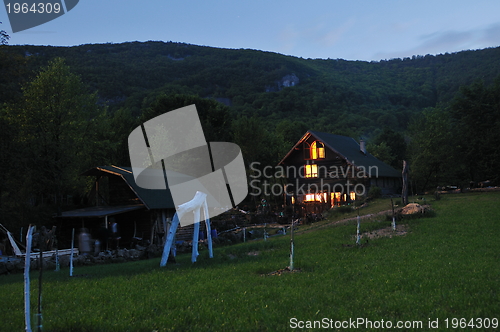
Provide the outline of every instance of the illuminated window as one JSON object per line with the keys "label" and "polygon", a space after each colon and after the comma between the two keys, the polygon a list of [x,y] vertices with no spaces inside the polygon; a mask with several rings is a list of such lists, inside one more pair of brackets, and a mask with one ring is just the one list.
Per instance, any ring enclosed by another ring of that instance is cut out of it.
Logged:
{"label": "illuminated window", "polygon": [[325,202],[326,200],[327,194],[325,193],[321,194],[306,194],[304,201],[309,202],[317,201],[318,202]]}
{"label": "illuminated window", "polygon": [[304,159],[308,160],[323,159],[325,158],[325,151],[324,144],[319,141],[315,141],[311,144],[304,142],[303,145],[304,155]]}
{"label": "illuminated window", "polygon": [[311,144],[310,151],[311,159],[321,159],[325,158],[325,150],[323,142],[315,141]]}
{"label": "illuminated window", "polygon": [[341,195],[341,193],[339,192],[334,192],[330,193],[331,197],[330,196],[331,201],[331,205],[332,207],[336,205],[340,205]]}
{"label": "illuminated window", "polygon": [[314,201],[315,199],[315,195],[313,194],[306,194],[305,200],[303,201]]}
{"label": "illuminated window", "polygon": [[[350,200],[354,200],[356,199],[356,195],[355,192],[350,192],[349,194],[349,198]],[[344,201],[347,201],[347,194],[344,194]]]}
{"label": "illuminated window", "polygon": [[305,177],[308,178],[313,178],[318,177],[318,168],[316,164],[311,164],[313,165],[305,165],[305,169],[304,167],[305,173]]}

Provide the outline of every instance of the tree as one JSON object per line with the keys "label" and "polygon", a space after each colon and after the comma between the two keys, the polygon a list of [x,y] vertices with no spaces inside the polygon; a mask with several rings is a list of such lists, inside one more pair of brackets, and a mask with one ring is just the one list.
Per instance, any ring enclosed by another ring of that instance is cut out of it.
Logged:
{"label": "tree", "polygon": [[[406,157],[406,148],[407,150],[405,139],[403,135],[391,129],[386,127],[374,140],[374,150],[379,151],[383,155],[382,151],[387,150],[387,151],[383,153],[389,153],[390,157],[385,160],[382,158],[378,158],[398,169],[402,169],[402,162]],[[370,151],[372,154],[374,153]]]}
{"label": "tree", "polygon": [[369,144],[367,148],[368,152],[369,152],[378,159],[382,161],[387,164],[393,164],[395,158],[392,153],[391,149],[385,141],[378,144]]}
{"label": "tree", "polygon": [[274,166],[279,162],[279,158],[283,157],[280,153],[283,145],[281,140],[266,129],[262,120],[256,116],[250,117],[243,116],[234,121],[232,127],[234,138],[234,142],[239,145],[242,151],[245,162],[248,166],[254,162],[258,162],[263,167],[268,166]]}
{"label": "tree", "polygon": [[139,123],[141,123],[162,114],[176,109],[195,104],[197,109],[207,142],[214,141],[231,141],[231,131],[230,131],[232,119],[229,108],[223,104],[211,99],[207,99],[192,95],[178,94],[168,95],[160,94],[150,106],[144,109]]}
{"label": "tree", "polygon": [[287,144],[289,149],[306,133],[309,128],[304,122],[297,121],[293,121],[289,119],[282,119],[276,126],[275,131],[277,136],[281,137],[285,144]]}
{"label": "tree", "polygon": [[[255,205],[257,192],[252,192],[253,188],[260,188],[260,192],[270,196],[269,190],[264,190],[263,186],[267,184],[271,186],[282,180],[274,178],[274,174],[269,176],[262,176],[262,171],[266,168],[275,166],[284,155],[282,153],[284,145],[281,138],[271,133],[265,128],[264,123],[261,119],[255,116],[251,117],[242,116],[233,122],[232,128],[234,137],[234,141],[241,149],[244,160],[247,167],[247,175],[251,178],[249,184],[252,189],[248,188]],[[256,176],[260,173],[261,177]]]}
{"label": "tree", "polygon": [[412,179],[417,185],[417,192],[423,191],[431,186],[435,187],[441,184],[454,180],[458,165],[454,158],[454,150],[452,128],[449,112],[438,108],[431,108],[423,111],[421,115],[413,119],[409,127],[410,136],[409,155],[411,156],[410,169]]}
{"label": "tree", "polygon": [[[0,30],[0,45],[7,45],[10,38],[10,37],[6,32],[5,30]],[[2,23],[1,21],[0,24]]]}
{"label": "tree", "polygon": [[62,58],[56,58],[40,71],[36,78],[23,88],[23,102],[9,107],[8,112],[11,123],[17,127],[17,138],[20,148],[17,155],[20,161],[18,186],[31,201],[33,205],[51,203],[60,211],[62,194],[73,193],[82,183],[80,173],[91,166],[93,145],[95,141],[94,133],[95,125],[99,118],[99,109],[97,105],[97,94],[88,92],[78,76],[72,73]]}
{"label": "tree", "polygon": [[466,170],[466,175],[470,181],[498,180],[498,166],[500,162],[500,135],[498,134],[500,129],[500,75],[491,86],[487,87],[480,81],[475,82],[469,86],[463,86],[451,106],[451,115],[455,125],[456,134],[455,139],[456,143],[460,150],[460,158]]}
{"label": "tree", "polygon": [[130,160],[128,142],[128,137],[135,128],[140,125],[139,119],[132,116],[132,111],[128,108],[121,108],[112,113],[107,113],[104,121],[99,121],[97,125],[98,129],[97,134],[100,138],[97,140],[102,147],[102,159],[106,159],[108,164],[130,166]]}
{"label": "tree", "polygon": [[5,102],[12,102],[21,96],[21,84],[24,83],[28,73],[26,66],[28,59],[21,55],[14,52],[8,52],[8,46],[6,46],[10,37],[4,30],[0,30],[0,101],[0,105]]}

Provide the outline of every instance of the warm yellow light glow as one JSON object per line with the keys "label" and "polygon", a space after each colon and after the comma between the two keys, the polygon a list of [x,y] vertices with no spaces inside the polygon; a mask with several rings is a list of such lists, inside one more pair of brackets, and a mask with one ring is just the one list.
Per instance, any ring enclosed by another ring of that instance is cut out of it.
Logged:
{"label": "warm yellow light glow", "polygon": [[355,192],[350,192],[350,199],[352,200],[356,200],[356,196]]}
{"label": "warm yellow light glow", "polygon": [[305,202],[306,201],[313,201],[314,199],[314,195],[312,194],[306,194]]}
{"label": "warm yellow light glow", "polygon": [[327,194],[325,193],[321,194],[306,194],[304,201],[310,202],[317,201],[319,202],[326,201]]}
{"label": "warm yellow light glow", "polygon": [[339,192],[334,192],[330,193],[331,197],[330,196],[331,202],[331,206],[334,207],[336,205],[340,205],[341,195],[341,193]]}
{"label": "warm yellow light glow", "polygon": [[295,204],[295,197],[292,196],[291,199],[292,204]]}
{"label": "warm yellow light glow", "polygon": [[305,177],[308,178],[318,177],[318,168],[316,164],[312,164],[314,165],[305,165]]}
{"label": "warm yellow light glow", "polygon": [[325,158],[325,151],[323,143],[316,141],[314,141],[311,145],[311,159],[321,159]]}

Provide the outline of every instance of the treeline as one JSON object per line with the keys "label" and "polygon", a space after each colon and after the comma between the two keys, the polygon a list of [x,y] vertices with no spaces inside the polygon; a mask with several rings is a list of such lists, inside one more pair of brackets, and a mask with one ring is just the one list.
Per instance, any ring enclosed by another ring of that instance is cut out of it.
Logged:
{"label": "treeline", "polygon": [[[84,205],[92,183],[80,173],[99,165],[130,165],[127,141],[130,132],[146,120],[186,105],[196,104],[208,141],[231,141],[240,145],[246,164],[256,161],[264,165],[276,165],[308,129],[334,133],[368,140],[368,151],[397,168],[401,168],[402,160],[409,160],[413,191],[420,192],[442,185],[468,186],[470,181],[499,181],[495,169],[499,161],[500,80],[493,78],[500,74],[498,49],[368,63],[359,61],[301,59],[252,50],[223,50],[176,43],[149,42],[82,46],[67,48],[25,46],[0,46],[0,156],[0,207],[3,224],[25,224],[50,220],[52,215],[66,209]],[[286,88],[280,80],[293,73],[299,80],[298,84]],[[56,56],[66,55],[65,60]]]}
{"label": "treeline", "polygon": [[279,124],[276,131],[270,132],[259,117],[235,117],[229,107],[214,100],[186,94],[159,94],[144,103],[139,115],[134,115],[131,109],[123,107],[111,111],[109,106],[99,104],[98,94],[73,73],[63,58],[55,58],[30,81],[22,83],[22,88],[18,96],[14,96],[0,108],[0,134],[1,138],[0,153],[2,160],[0,164],[0,196],[1,222],[8,227],[50,221],[53,215],[67,209],[86,205],[94,180],[79,175],[90,168],[101,165],[112,165],[129,166],[128,137],[131,131],[144,122],[163,113],[192,104],[196,105],[207,141],[232,141],[239,144],[247,162],[257,161],[273,165],[293,141],[307,130],[304,125],[286,120]]}
{"label": "treeline", "polygon": [[[24,67],[28,73],[34,74],[55,57],[63,57],[74,72],[93,90],[98,91],[99,102],[108,106],[112,112],[124,106],[135,115],[140,115],[144,103],[155,98],[157,94],[187,94],[224,101],[235,115],[257,116],[274,125],[284,117],[306,123],[308,127],[326,131],[340,131],[367,138],[376,137],[385,126],[400,132],[406,130],[411,117],[425,108],[447,106],[461,86],[473,83],[476,78],[481,78],[488,85],[500,74],[500,48],[495,48],[449,54],[417,56],[411,58],[383,60],[377,62],[349,61],[338,59],[305,59],[268,52],[240,49],[223,49],[179,43],[150,41],[115,44],[93,44],[68,47],[30,46],[3,46],[2,51],[12,56],[22,57],[26,63]],[[288,75],[295,75],[299,81],[294,87],[286,88],[281,80]]]}
{"label": "treeline", "polygon": [[462,87],[457,95],[448,107],[426,109],[412,120],[408,129],[409,144],[408,157],[411,161],[411,166],[414,180],[421,191],[443,185],[457,185],[462,188],[476,186],[481,182],[491,185],[499,185],[499,179],[498,167],[500,160],[500,75],[492,85],[485,85],[480,79],[470,85]]}

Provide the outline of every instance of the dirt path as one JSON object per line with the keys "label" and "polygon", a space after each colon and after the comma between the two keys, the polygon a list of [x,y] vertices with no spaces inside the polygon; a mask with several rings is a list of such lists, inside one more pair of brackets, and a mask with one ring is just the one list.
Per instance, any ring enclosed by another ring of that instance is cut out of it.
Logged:
{"label": "dirt path", "polygon": [[[335,225],[348,223],[348,222],[357,220],[357,216],[353,217],[347,218],[340,220],[334,221],[327,223],[314,227],[314,226],[303,231],[298,230],[297,233],[306,233],[320,229],[333,226]],[[371,214],[361,215],[360,216],[360,220],[366,219],[377,216],[387,215],[388,214],[392,214],[392,210],[386,210],[384,211],[379,212]]]}

